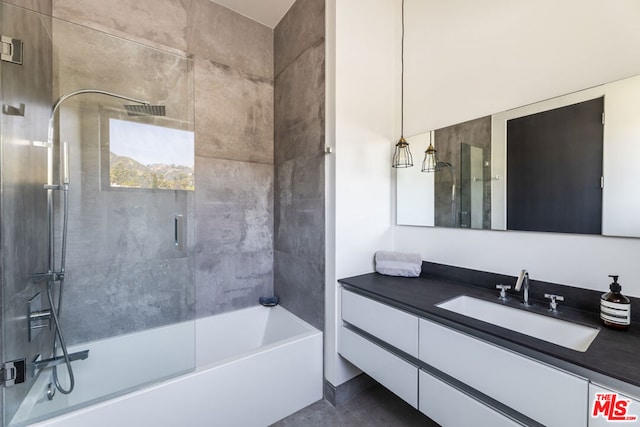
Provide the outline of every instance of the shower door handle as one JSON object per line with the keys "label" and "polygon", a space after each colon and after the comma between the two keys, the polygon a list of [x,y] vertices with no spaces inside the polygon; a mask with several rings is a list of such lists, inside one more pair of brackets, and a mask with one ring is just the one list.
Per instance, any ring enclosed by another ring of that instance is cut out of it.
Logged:
{"label": "shower door handle", "polygon": [[184,247],[184,215],[176,214],[174,220],[174,237],[175,245],[177,250],[182,251]]}
{"label": "shower door handle", "polygon": [[64,141],[62,147],[61,163],[62,167],[62,184],[67,186],[70,182],[69,175],[69,149],[68,142]]}

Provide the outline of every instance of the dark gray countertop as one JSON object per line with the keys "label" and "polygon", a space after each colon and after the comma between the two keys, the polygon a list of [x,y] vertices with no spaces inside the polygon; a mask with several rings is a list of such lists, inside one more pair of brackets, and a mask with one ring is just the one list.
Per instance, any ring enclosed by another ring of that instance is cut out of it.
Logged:
{"label": "dark gray countertop", "polygon": [[[385,303],[471,334],[481,338],[507,347],[543,361],[586,377],[605,386],[616,387],[620,390],[639,397],[640,385],[640,324],[633,321],[628,331],[618,331],[605,327],[599,318],[599,313],[579,310],[561,306],[559,314],[554,315],[547,311],[548,301],[534,301],[534,306],[526,310],[582,324],[588,326],[600,328],[600,332],[586,352],[580,352],[522,334],[437,307],[435,304],[460,295],[467,295],[498,303],[520,308],[521,295],[510,295],[508,302],[502,302],[498,297],[498,291],[475,286],[466,285],[445,279],[425,277],[409,278],[386,276],[376,273],[371,273],[339,280],[345,288]],[[620,387],[628,385],[632,387]]]}

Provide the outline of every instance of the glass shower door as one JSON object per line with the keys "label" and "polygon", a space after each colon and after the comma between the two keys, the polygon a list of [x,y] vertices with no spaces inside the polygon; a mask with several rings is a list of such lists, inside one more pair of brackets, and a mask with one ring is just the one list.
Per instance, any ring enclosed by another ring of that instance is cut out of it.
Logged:
{"label": "glass shower door", "polygon": [[[0,64],[0,94],[2,109],[0,116],[0,160],[0,241],[2,296],[2,362],[23,361],[27,364],[40,354],[51,353],[52,332],[47,328],[40,328],[29,342],[29,330],[26,318],[27,304],[31,299],[35,308],[43,295],[43,284],[34,284],[31,278],[32,274],[46,269],[47,249],[46,194],[42,186],[47,182],[47,152],[32,142],[46,140],[47,124],[50,108],[53,82],[52,73],[51,18],[23,8],[0,3],[0,35],[23,42],[23,64],[2,60]],[[1,387],[5,425],[9,425],[9,421],[27,397],[34,379],[24,372],[24,383]],[[5,379],[10,370],[7,366]]]}
{"label": "glass shower door", "polygon": [[[4,389],[4,425],[18,425],[64,413],[194,369],[195,358],[194,265],[192,253],[194,201],[193,66],[187,58],[2,3],[3,32],[7,15],[24,15],[39,31],[24,31],[25,49],[36,49],[12,75],[2,63],[2,102],[26,106],[24,117],[2,116],[2,235],[3,355],[6,360],[25,358],[27,367],[25,383]],[[17,74],[24,80],[24,93],[37,90],[37,96],[15,95]],[[34,311],[45,315],[30,322],[26,314],[29,300]],[[53,241],[49,244],[48,209],[52,215]],[[49,291],[59,323],[50,314]],[[20,135],[17,123],[31,133]],[[38,57],[39,66],[26,60]],[[68,356],[63,356],[62,334]],[[67,358],[73,372],[73,382],[69,374]],[[43,36],[34,42],[33,33]],[[54,263],[48,262],[52,250]]]}

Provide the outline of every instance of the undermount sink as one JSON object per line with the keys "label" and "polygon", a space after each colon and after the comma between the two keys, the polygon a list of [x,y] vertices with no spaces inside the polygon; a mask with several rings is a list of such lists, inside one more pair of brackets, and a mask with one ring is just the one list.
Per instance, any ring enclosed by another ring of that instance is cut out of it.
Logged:
{"label": "undermount sink", "polygon": [[581,325],[519,309],[463,295],[440,303],[435,306],[482,321],[578,351],[585,352],[600,331],[599,329]]}

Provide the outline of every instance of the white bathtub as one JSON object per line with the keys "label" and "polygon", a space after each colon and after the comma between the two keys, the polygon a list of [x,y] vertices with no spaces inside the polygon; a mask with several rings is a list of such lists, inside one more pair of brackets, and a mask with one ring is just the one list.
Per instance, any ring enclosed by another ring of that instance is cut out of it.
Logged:
{"label": "white bathtub", "polygon": [[[125,427],[266,426],[322,398],[323,369],[322,364],[322,333],[279,306],[272,308],[260,306],[195,320],[195,332],[192,322],[184,323],[81,345],[69,351],[90,350],[89,359],[73,362],[77,386],[71,395],[65,396],[58,392],[51,402],[44,397],[49,375],[41,376],[9,425],[23,425],[29,419],[39,419],[59,412],[61,407],[77,406],[82,408],[32,425],[40,427]],[[183,371],[190,371],[180,376],[88,406],[92,399],[133,388],[138,384]],[[174,342],[175,353],[166,355],[166,340]],[[139,353],[141,342],[146,351]],[[194,358],[196,369],[192,370]],[[193,350],[194,334],[196,345]],[[156,357],[161,350],[162,357]]]}

